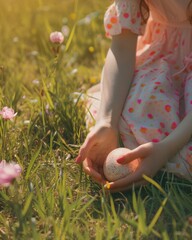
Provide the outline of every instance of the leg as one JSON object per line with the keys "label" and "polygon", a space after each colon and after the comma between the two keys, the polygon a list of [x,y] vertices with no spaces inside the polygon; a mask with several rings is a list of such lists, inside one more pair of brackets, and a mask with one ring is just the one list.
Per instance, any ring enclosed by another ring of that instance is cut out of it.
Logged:
{"label": "leg", "polygon": [[192,180],[192,141],[191,141],[172,159],[166,164],[165,170],[169,172],[173,173],[178,176],[189,180]]}

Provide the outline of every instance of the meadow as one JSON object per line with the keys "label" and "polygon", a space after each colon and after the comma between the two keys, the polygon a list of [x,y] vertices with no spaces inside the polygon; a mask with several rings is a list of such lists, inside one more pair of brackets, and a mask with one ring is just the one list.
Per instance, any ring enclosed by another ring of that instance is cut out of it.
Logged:
{"label": "meadow", "polygon": [[[146,179],[150,182],[147,186],[121,193],[115,193],[111,194],[105,191],[84,174],[81,167],[74,162],[79,149],[87,134],[84,117],[86,113],[81,96],[91,86],[99,81],[107,50],[110,45],[110,40],[106,38],[103,26],[103,14],[111,1],[77,0],[0,0],[0,110],[5,106],[13,108],[17,114],[13,121],[6,121],[0,118],[0,160],[19,163],[23,170],[20,178],[15,181],[11,186],[0,189],[0,239],[10,240],[42,240],[47,239],[62,240],[66,239],[127,240],[153,240],[158,239],[169,240],[192,240],[192,187],[191,182],[180,179],[170,174],[160,173],[153,179]],[[49,34],[54,31],[63,31],[65,38],[63,43],[58,49],[49,39]]]}

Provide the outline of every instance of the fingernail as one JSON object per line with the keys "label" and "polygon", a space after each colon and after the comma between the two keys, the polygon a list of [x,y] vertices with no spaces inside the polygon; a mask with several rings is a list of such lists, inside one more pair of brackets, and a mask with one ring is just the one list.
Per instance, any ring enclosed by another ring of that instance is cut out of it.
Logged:
{"label": "fingernail", "polygon": [[86,167],[86,170],[90,172],[90,168],[88,167]]}
{"label": "fingernail", "polygon": [[121,157],[117,159],[117,162],[121,164],[122,163],[124,162],[125,158],[123,157]]}
{"label": "fingernail", "polygon": [[81,161],[81,157],[79,156],[75,159],[75,163],[79,164]]}
{"label": "fingernail", "polygon": [[104,186],[104,190],[105,189],[109,190],[110,188],[110,182],[109,184],[108,180]]}

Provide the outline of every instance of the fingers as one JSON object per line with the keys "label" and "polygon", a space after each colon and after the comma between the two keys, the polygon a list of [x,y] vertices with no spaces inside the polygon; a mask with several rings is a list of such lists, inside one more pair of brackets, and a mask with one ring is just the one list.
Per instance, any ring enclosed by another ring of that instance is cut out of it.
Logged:
{"label": "fingers", "polygon": [[132,185],[142,181],[144,181],[142,177],[142,175],[140,171],[139,170],[121,179],[117,180],[113,182],[110,182],[107,187],[109,187],[107,188],[111,190],[114,191],[112,190],[118,191],[118,189],[127,189],[132,186]]}
{"label": "fingers", "polygon": [[79,153],[78,157],[77,157],[75,162],[78,163],[79,163],[83,162],[86,157],[88,154],[88,153],[92,147],[93,147],[95,143],[93,139],[94,138],[92,138],[88,136],[85,141],[81,147],[79,151]]}
{"label": "fingers", "polygon": [[148,155],[150,150],[151,150],[151,146],[147,143],[147,144],[140,145],[140,146],[132,150],[126,154],[122,157],[116,160],[120,164],[126,164],[134,160],[139,158],[143,158],[147,156]]}
{"label": "fingers", "polygon": [[109,191],[113,193],[116,192],[121,192],[129,190],[133,188],[133,187],[135,188],[143,186],[146,186],[147,185],[147,181],[143,180],[133,183],[129,184],[125,187],[114,188],[113,186],[113,188],[109,188]]}
{"label": "fingers", "polygon": [[128,153],[121,157],[117,159],[117,163],[122,164],[126,164],[132,161],[133,160],[137,159],[138,157],[139,159],[139,151],[136,147],[136,149],[132,150]]}
{"label": "fingers", "polygon": [[85,172],[85,173],[92,177],[97,183],[104,184],[106,183],[106,181],[102,175],[94,165],[93,167],[93,164],[89,158],[86,158],[83,163],[83,168]]}

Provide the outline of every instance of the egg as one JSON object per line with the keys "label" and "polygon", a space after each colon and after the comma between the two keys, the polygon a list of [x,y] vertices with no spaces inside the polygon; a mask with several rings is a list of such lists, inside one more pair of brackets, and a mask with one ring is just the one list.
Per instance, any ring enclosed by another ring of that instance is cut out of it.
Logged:
{"label": "egg", "polygon": [[104,174],[107,180],[110,181],[115,181],[119,179],[123,178],[131,173],[135,172],[139,165],[140,160],[139,159],[135,159],[132,161],[126,164],[120,164],[117,162],[117,158],[118,159],[129,152],[131,151],[127,148],[117,148],[109,153],[104,163],[103,168]]}

